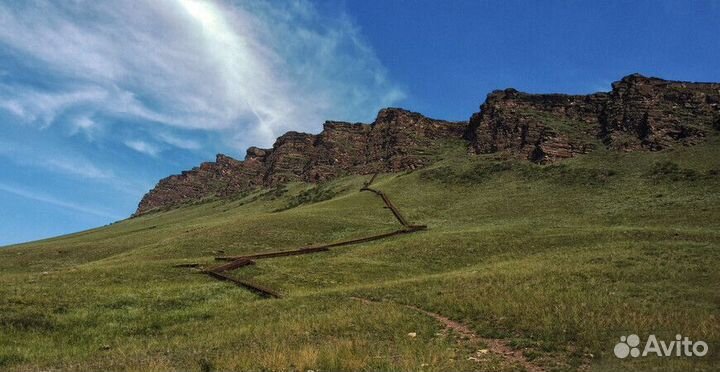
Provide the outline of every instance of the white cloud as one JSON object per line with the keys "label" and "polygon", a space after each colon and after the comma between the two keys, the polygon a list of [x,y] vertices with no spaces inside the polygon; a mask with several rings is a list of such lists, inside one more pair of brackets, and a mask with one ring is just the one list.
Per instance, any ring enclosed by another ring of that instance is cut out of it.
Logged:
{"label": "white cloud", "polygon": [[147,142],[140,140],[129,140],[124,142],[126,146],[138,152],[155,157],[161,150],[156,146]]}
{"label": "white cloud", "polygon": [[162,133],[162,132],[158,134],[158,138],[164,142],[178,148],[188,150],[197,150],[202,147],[201,143],[195,140],[183,138],[167,133]]}
{"label": "white cloud", "polygon": [[[119,174],[113,170],[99,164],[77,152],[63,146],[47,146],[43,143],[31,141],[26,144],[20,144],[0,139],[0,162],[8,161],[16,165],[36,168],[48,174],[54,174],[84,183],[91,182],[113,190],[112,195],[119,193],[137,196],[141,195],[152,187],[153,182],[136,177],[129,177],[126,170]],[[33,186],[42,186],[44,181],[40,180]],[[12,174],[5,173],[5,177],[13,178]]]}
{"label": "white cloud", "polygon": [[52,196],[45,194],[23,189],[0,183],[0,190],[9,193],[25,198],[73,210],[84,213],[106,218],[117,220],[124,218],[107,211],[78,204],[61,200]]}
{"label": "white cloud", "polygon": [[93,164],[83,159],[75,159],[64,157],[53,157],[44,159],[43,167],[52,170],[80,176],[85,178],[96,179],[110,179],[114,177],[113,173],[110,171],[102,170]]}
{"label": "white cloud", "polygon": [[32,88],[24,87],[11,86],[4,84],[0,84],[0,106],[6,109],[11,113],[29,122],[39,122],[43,126],[50,125],[55,119],[57,115],[65,109],[72,105],[91,104],[99,104],[106,100],[108,95],[106,91],[96,88],[90,88],[57,92],[43,92]]}
{"label": "white cloud", "polygon": [[50,150],[40,156],[37,150],[21,145],[0,141],[0,156],[5,156],[11,159],[14,163],[25,166],[32,166],[56,173],[93,180],[104,181],[112,180],[116,177],[111,170],[104,170],[80,155],[68,153],[62,153]]}
{"label": "white cloud", "polygon": [[[58,86],[20,86],[1,83],[10,75],[0,76],[0,108],[27,121],[49,126],[68,110],[82,111],[82,116],[90,117],[97,113],[144,120],[167,126],[216,132],[237,148],[253,145],[268,146],[279,135],[288,130],[317,131],[324,119],[368,120],[379,107],[390,105],[403,98],[404,93],[388,80],[381,64],[348,17],[341,14],[321,15],[309,1],[271,2],[258,1],[226,2],[203,0],[132,0],[105,2],[80,0],[71,2],[34,1],[0,4],[0,49],[4,45],[22,53],[46,73],[58,78]],[[185,149],[196,149],[199,144],[161,136],[166,131],[159,129],[150,133],[155,140]],[[213,148],[213,143],[201,143],[205,147]],[[146,154],[154,151],[144,146]]]}
{"label": "white cloud", "polygon": [[100,125],[96,122],[89,116],[80,116],[69,121],[69,133],[71,136],[79,134],[83,134],[89,142],[93,142],[97,134],[101,129]]}
{"label": "white cloud", "polygon": [[96,123],[91,119],[88,117],[84,116],[77,119],[73,122],[74,126],[77,130],[83,130],[87,131],[92,129],[96,127]]}

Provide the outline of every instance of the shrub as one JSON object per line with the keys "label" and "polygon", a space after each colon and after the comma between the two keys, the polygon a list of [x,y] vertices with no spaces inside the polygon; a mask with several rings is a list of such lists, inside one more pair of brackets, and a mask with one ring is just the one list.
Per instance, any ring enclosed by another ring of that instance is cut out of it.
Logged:
{"label": "shrub", "polygon": [[547,179],[548,181],[564,185],[602,185],[608,182],[616,173],[613,169],[599,168],[573,167],[563,164],[557,164],[558,165],[536,166],[528,167],[524,173],[526,177]]}
{"label": "shrub", "polygon": [[275,210],[275,212],[279,212],[297,207],[301,205],[315,203],[331,199],[336,196],[338,192],[323,185],[319,185],[312,188],[305,190],[290,198],[286,206]]}
{"label": "shrub", "polygon": [[668,161],[660,161],[655,163],[648,174],[649,177],[656,180],[683,181],[694,181],[702,177],[700,173],[692,169],[681,168],[679,165],[671,161],[667,160]]}
{"label": "shrub", "polygon": [[476,184],[485,181],[498,174],[511,171],[515,174],[527,180],[544,180],[565,185],[600,185],[605,183],[616,174],[615,170],[600,168],[594,168],[572,167],[564,164],[552,165],[540,165],[523,162],[503,161],[505,162],[490,162],[478,164],[469,169],[457,171],[457,168],[444,167],[427,170],[422,173],[422,178],[450,184]]}
{"label": "shrub", "polygon": [[513,166],[511,162],[490,162],[477,164],[468,169],[460,170],[446,166],[422,171],[420,178],[450,184],[473,184],[480,183],[490,178],[496,174],[512,170]]}

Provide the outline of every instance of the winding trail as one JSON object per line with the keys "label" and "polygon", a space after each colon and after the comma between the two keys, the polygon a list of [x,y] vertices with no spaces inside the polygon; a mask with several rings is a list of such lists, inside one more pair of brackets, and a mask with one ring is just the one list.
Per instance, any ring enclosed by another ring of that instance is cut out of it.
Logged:
{"label": "winding trail", "polygon": [[[265,297],[274,298],[278,298],[282,297],[280,293],[272,289],[248,280],[242,280],[234,278],[226,274],[225,272],[256,264],[254,260],[271,258],[292,256],[325,252],[335,247],[345,246],[363,243],[371,241],[384,239],[398,235],[412,233],[427,229],[426,225],[411,225],[385,193],[369,187],[374,181],[378,174],[376,172],[363,186],[360,191],[368,191],[380,196],[387,208],[390,209],[395,217],[402,226],[402,228],[392,232],[380,234],[321,245],[290,250],[259,253],[255,254],[240,256],[219,256],[214,259],[221,261],[230,261],[229,263],[202,270],[202,273],[206,274],[215,279],[229,282],[257,293]],[[197,264],[191,264],[193,268]]]}
{"label": "winding trail", "polygon": [[481,343],[487,345],[488,351],[499,356],[508,361],[519,365],[529,372],[544,372],[544,369],[528,361],[520,350],[515,350],[509,347],[506,341],[500,339],[484,338],[478,336],[466,325],[450,319],[440,314],[425,310],[415,306],[386,301],[381,302],[359,297],[351,297],[351,299],[356,300],[369,305],[387,303],[404,307],[431,317],[442,324],[445,328],[453,331],[462,336],[472,343]]}
{"label": "winding trail", "polygon": [[[370,187],[378,174],[376,172],[363,186],[360,190],[371,192],[380,197],[386,206],[402,226],[402,228],[392,232],[326,244],[289,250],[269,252],[240,256],[217,256],[216,260],[230,262],[201,271],[218,280],[229,282],[254,292],[264,297],[275,298],[282,298],[281,294],[275,290],[249,280],[242,280],[231,277],[226,272],[255,264],[255,260],[319,253],[328,251],[332,248],[351,245],[388,238],[393,236],[425,230],[427,226],[410,224],[401,212],[384,192]],[[527,372],[544,372],[545,370],[529,362],[520,350],[512,350],[504,340],[478,337],[467,325],[452,320],[442,315],[410,305],[399,304],[392,302],[385,302],[421,313],[434,319],[442,324],[445,328],[455,332],[473,344],[483,344],[487,346],[487,351],[497,355],[509,362],[522,366]],[[383,303],[365,298],[351,297],[353,299],[369,305]],[[177,267],[194,267],[198,264],[185,264]],[[479,362],[478,358],[470,357]]]}

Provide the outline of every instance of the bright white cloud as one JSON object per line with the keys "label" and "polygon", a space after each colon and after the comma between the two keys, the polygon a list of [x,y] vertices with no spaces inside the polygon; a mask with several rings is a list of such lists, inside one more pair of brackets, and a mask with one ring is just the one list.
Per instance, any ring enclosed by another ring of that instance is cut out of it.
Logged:
{"label": "bright white cloud", "polygon": [[148,155],[153,156],[157,156],[160,151],[160,149],[156,146],[147,142],[140,140],[129,140],[124,142],[126,146],[138,152]]}
{"label": "bright white cloud", "polygon": [[[105,2],[79,0],[63,2],[38,1],[0,4],[0,46],[25,55],[35,68],[54,78],[55,84],[22,84],[6,81],[12,74],[0,75],[0,108],[26,121],[50,126],[67,111],[80,111],[80,116],[91,117],[96,113],[160,124],[159,129],[141,134],[183,149],[212,148],[214,144],[164,135],[170,127],[218,132],[231,145],[239,149],[251,145],[269,146],[275,137],[289,130],[317,131],[324,119],[365,120],[371,118],[378,108],[392,104],[403,97],[403,93],[387,79],[383,67],[351,21],[342,14],[322,15],[307,1],[271,2],[259,1],[227,2],[204,0],[132,0]],[[144,153],[157,154],[160,149],[132,140],[131,133],[117,141]]]}

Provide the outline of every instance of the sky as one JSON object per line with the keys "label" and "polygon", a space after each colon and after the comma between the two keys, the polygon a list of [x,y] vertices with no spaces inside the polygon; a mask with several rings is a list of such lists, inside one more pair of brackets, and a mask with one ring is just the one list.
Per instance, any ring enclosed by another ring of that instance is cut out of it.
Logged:
{"label": "sky", "polygon": [[632,73],[686,81],[720,81],[720,1],[581,1],[287,0],[211,0],[21,1],[0,0],[0,246],[84,230],[121,220],[133,213],[140,199],[159,179],[211,160],[220,152],[241,159],[249,146],[271,147],[275,138],[289,130],[319,133],[325,120],[372,122],[380,107],[402,107],[440,119],[467,120],[492,90],[511,87],[528,92],[588,93],[609,90],[612,82]]}

